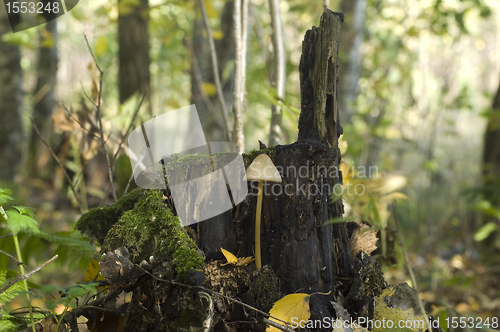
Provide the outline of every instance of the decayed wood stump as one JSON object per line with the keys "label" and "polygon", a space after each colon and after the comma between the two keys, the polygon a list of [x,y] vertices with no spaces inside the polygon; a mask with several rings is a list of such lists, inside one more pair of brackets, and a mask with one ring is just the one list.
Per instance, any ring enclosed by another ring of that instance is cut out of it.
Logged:
{"label": "decayed wood stump", "polygon": [[[303,52],[300,64],[301,104],[298,141],[289,145],[281,145],[244,154],[243,158],[246,168],[261,152],[269,155],[281,174],[282,183],[264,183],[264,190],[261,235],[262,269],[256,272],[254,264],[240,267],[220,266],[224,260],[220,247],[242,257],[253,256],[257,189],[257,183],[249,182],[249,195],[234,208],[213,218],[185,227],[189,234],[206,257],[207,266],[204,271],[204,282],[194,273],[185,281],[195,287],[203,284],[206,288],[243,301],[263,311],[269,311],[274,301],[286,294],[298,292],[307,293],[322,292],[330,294],[311,296],[311,320],[337,316],[330,302],[339,293],[345,294],[345,305],[351,307],[354,317],[373,315],[373,294],[384,282],[379,268],[374,267],[368,256],[353,258],[350,253],[349,240],[356,224],[325,224],[329,219],[343,216],[343,206],[341,201],[332,202],[332,192],[343,182],[338,167],[341,157],[337,141],[342,132],[338,115],[337,79],[339,32],[343,15],[326,10],[321,18],[320,26],[307,31],[303,44]],[[265,326],[260,315],[232,302],[196,289],[160,282],[143,273],[127,311],[124,331],[160,331],[188,329],[208,322],[204,317],[210,316],[210,328],[216,331],[263,331]],[[186,157],[172,156],[165,165],[165,172],[181,169],[192,176],[207,174],[214,171],[214,156]],[[186,188],[183,199],[188,210],[197,205],[195,194]],[[162,192],[166,205],[174,214],[181,215],[172,202],[169,188]],[[231,161],[231,155],[217,155],[218,161],[221,165]],[[169,179],[171,184],[183,183],[183,179],[175,179],[175,171]],[[166,262],[155,262],[151,268],[154,273],[156,264],[170,265],[168,256]],[[370,280],[375,287],[365,287],[362,280]],[[190,322],[190,317],[198,321],[193,326]],[[105,235],[92,235],[100,240]],[[112,246],[121,245],[116,240]]]}
{"label": "decayed wood stump", "polygon": [[[337,169],[341,158],[337,140],[343,132],[339,122],[337,89],[338,83],[338,57],[339,33],[343,15],[326,10],[322,16],[320,26],[307,31],[303,44],[303,52],[300,64],[301,96],[301,110],[298,141],[290,145],[280,145],[245,155],[246,167],[260,153],[268,154],[282,175],[283,183],[265,183],[264,192],[261,241],[262,245],[262,265],[268,265],[279,279],[277,293],[287,294],[299,291],[309,293],[318,291],[327,292],[336,290],[343,280],[352,276],[352,263],[348,242],[349,232],[346,224],[323,225],[329,219],[342,216],[343,206],[341,201],[332,202],[331,195],[336,185],[341,185],[342,181]],[[221,247],[242,257],[254,255],[254,225],[257,187],[256,183],[249,183],[250,193],[246,200],[227,213],[194,225],[194,236],[198,245],[209,259],[224,259],[219,251]],[[312,301],[313,313],[332,316],[333,312],[328,302],[329,298],[325,296],[322,300]]]}

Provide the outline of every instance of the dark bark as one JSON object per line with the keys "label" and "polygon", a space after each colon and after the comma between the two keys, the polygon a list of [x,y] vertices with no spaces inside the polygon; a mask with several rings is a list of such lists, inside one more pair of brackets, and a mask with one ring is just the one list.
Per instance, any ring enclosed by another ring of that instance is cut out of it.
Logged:
{"label": "dark bark", "polygon": [[[335,284],[339,284],[338,278],[352,277],[352,259],[349,254],[348,233],[347,224],[323,225],[328,219],[343,215],[342,202],[331,202],[331,194],[335,185],[342,182],[337,172],[340,155],[338,148],[338,138],[341,132],[337,109],[337,89],[338,35],[342,16],[327,10],[322,17],[320,27],[307,31],[303,46],[303,53],[300,66],[302,107],[299,125],[299,141],[291,145],[279,146],[262,151],[269,154],[282,176],[283,184],[267,183],[264,188],[261,243],[262,247],[262,264],[268,266],[279,279],[279,288],[273,291],[279,294],[287,294],[299,291],[309,293],[317,291],[327,292],[333,289]],[[201,223],[195,226],[197,243],[209,259],[223,259],[219,249],[224,248],[243,257],[254,255],[253,237],[255,218],[256,186],[252,184],[248,198],[232,211]],[[333,315],[325,298],[314,303],[314,315]],[[247,166],[256,155],[246,157]]]}
{"label": "dark bark", "polygon": [[[500,122],[500,82],[492,104],[492,112],[489,117],[484,139],[483,158],[483,180],[484,190],[483,188],[484,197],[491,202],[492,206],[498,206],[500,203]],[[495,248],[497,252],[500,251],[498,240],[499,231],[495,230],[489,237],[482,242],[483,247],[486,251],[484,252],[490,252],[492,248]],[[483,223],[485,224],[492,221],[496,218],[486,217]]]}
{"label": "dark bark", "polygon": [[150,64],[148,22],[149,18],[148,9],[149,9],[148,0],[140,0],[136,6],[129,2],[119,1],[120,11],[118,21],[119,62],[119,99],[121,104],[137,93],[141,96],[147,91],[147,100],[150,108],[150,75],[149,66]]}
{"label": "dark bark", "polygon": [[[343,19],[343,14],[328,15],[324,14],[321,19],[320,27],[307,31],[302,47],[302,55],[299,68],[300,74],[301,102],[301,112],[299,120],[299,132],[298,137],[299,141],[306,139],[317,140],[329,146],[336,147],[338,143],[338,137],[343,133],[339,122],[338,107],[338,68],[339,34],[340,26]],[[325,13],[334,13],[329,10]]]}
{"label": "dark bark", "polygon": [[[53,136],[51,122],[51,117],[56,104],[54,97],[57,73],[58,57],[57,40],[58,42],[57,20],[52,20],[45,25],[45,30],[40,37],[40,47],[38,57],[37,81],[34,93],[33,119],[35,124],[39,129],[44,137],[50,140]],[[46,175],[52,171],[51,167],[42,167],[42,169],[37,169],[37,165],[38,155],[46,150],[33,129],[31,135],[29,152],[28,173],[35,175],[41,175],[41,170]]]}
{"label": "dark bark", "polygon": [[[20,54],[19,47],[6,44],[0,38],[0,112],[2,115],[2,121],[0,121],[0,179],[5,180],[12,180],[18,171],[18,167],[21,161],[22,127],[21,113],[22,99],[22,72],[20,64]],[[0,18],[0,36],[11,31],[7,16],[2,14]]]}
{"label": "dark bark", "polygon": [[[500,83],[492,104],[492,113],[488,120],[484,142],[483,161],[483,174],[486,183],[498,183],[500,180]],[[496,196],[500,196],[498,192]]]}
{"label": "dark bark", "polygon": [[[222,107],[216,93],[207,96],[211,105],[207,105],[200,90],[200,84],[207,83],[214,84],[213,71],[210,50],[206,36],[201,13],[197,10],[197,16],[194,22],[193,36],[191,44],[192,49],[191,60],[191,103],[196,105],[199,116],[208,142],[217,142],[228,141],[231,139],[224,136],[225,126],[221,111]],[[234,1],[226,1],[220,20],[220,29],[223,35],[222,39],[216,39],[215,44],[218,66],[226,108],[230,111],[233,101],[232,95],[234,78],[234,70],[231,71],[226,81],[223,75],[224,71],[234,60],[235,55],[234,50],[234,25],[233,21]]]}

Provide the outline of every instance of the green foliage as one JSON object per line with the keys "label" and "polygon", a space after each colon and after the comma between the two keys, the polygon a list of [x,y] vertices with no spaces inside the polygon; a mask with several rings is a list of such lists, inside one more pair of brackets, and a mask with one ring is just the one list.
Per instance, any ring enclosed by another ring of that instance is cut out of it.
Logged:
{"label": "green foliage", "polygon": [[6,212],[7,218],[8,216],[7,222],[7,226],[10,231],[16,235],[21,232],[28,233],[38,233],[39,231],[38,225],[37,221],[32,218],[32,217],[28,215],[22,214],[18,211],[14,210],[10,210]]}
{"label": "green foliage", "polygon": [[[4,306],[14,299],[14,298],[20,294],[18,293],[24,289],[22,284],[21,283],[17,283],[12,286],[2,293],[0,293],[0,303]],[[0,271],[0,284],[2,285],[6,284],[6,283],[11,280],[7,280],[7,270],[3,269],[1,270]]]}
{"label": "green foliage", "polygon": [[8,189],[6,189],[0,188],[0,205],[3,205],[8,202],[12,200],[13,200],[12,193],[12,191]]}
{"label": "green foliage", "polygon": [[21,32],[11,33],[7,33],[2,36],[1,37],[2,41],[8,44],[15,46],[23,46],[30,47],[32,43],[32,37],[28,32],[24,31],[19,31]]}
{"label": "green foliage", "polygon": [[[1,220],[5,225],[6,231],[13,233],[13,237],[5,237],[1,241],[9,245],[2,245],[2,251],[15,251],[19,262],[23,262],[23,257],[28,257],[32,254],[42,252],[48,245],[57,247],[55,252],[59,251],[64,261],[75,261],[75,258],[85,256],[87,261],[95,252],[93,247],[76,232],[62,232],[55,235],[40,231],[39,226],[34,214],[30,208],[19,206],[15,206],[5,212],[2,205],[14,199],[10,190],[0,188],[0,200]],[[25,324],[28,318],[7,312],[6,306],[16,297],[23,295],[27,297],[30,319],[32,327],[35,319],[42,319],[45,315],[33,314],[30,296],[41,297],[32,291],[38,289],[45,289],[35,284],[29,283],[26,279],[16,283],[0,294],[0,302],[3,311],[0,321],[0,331],[16,330],[20,324]],[[75,289],[64,290],[54,286],[49,288],[52,292],[61,291],[64,296],[52,302],[63,303],[68,308],[72,300],[89,292],[95,292],[95,284],[78,285]],[[0,284],[4,285],[17,276],[15,272],[2,268],[0,272]],[[21,274],[26,274],[24,267],[19,266]],[[50,301],[46,303],[50,309],[54,307]],[[2,259],[8,259],[8,257],[2,255]],[[22,250],[19,243],[24,243]],[[79,256],[74,253],[80,251]]]}

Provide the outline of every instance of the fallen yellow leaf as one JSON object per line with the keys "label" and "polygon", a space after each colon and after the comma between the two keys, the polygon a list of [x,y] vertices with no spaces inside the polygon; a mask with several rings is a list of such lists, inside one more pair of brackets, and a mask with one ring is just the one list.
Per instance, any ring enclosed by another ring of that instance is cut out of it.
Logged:
{"label": "fallen yellow leaf", "polygon": [[222,266],[226,266],[224,265],[232,264],[236,266],[245,266],[254,261],[254,257],[237,257],[230,252],[222,248],[221,249],[221,250],[227,261],[228,262],[220,265]]}
{"label": "fallen yellow leaf", "polygon": [[229,264],[236,264],[238,260],[237,257],[230,252],[222,248],[221,247],[221,251],[225,257],[227,261],[228,262],[224,264],[220,264],[223,266]]}
{"label": "fallen yellow leaf", "polygon": [[[303,293],[298,293],[294,294],[290,294],[275,302],[271,310],[270,311],[270,315],[274,317],[290,323],[300,324],[302,320],[304,325],[310,317],[310,312],[309,301],[310,295]],[[266,332],[280,332],[280,330],[274,327],[270,326],[266,330]],[[279,324],[283,324],[284,323],[276,320],[277,319],[270,318],[270,320],[274,321]]]}
{"label": "fallen yellow leaf", "polygon": [[242,258],[238,258],[238,263],[237,261],[236,266],[245,266],[254,261],[255,260],[254,257],[244,257],[246,258],[240,257]]}

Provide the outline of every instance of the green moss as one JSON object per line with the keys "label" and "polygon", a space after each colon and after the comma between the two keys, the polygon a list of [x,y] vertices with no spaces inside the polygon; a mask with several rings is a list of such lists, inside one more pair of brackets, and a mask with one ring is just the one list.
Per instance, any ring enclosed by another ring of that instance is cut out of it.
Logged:
{"label": "green moss", "polygon": [[132,210],[125,212],[108,233],[104,241],[102,251],[110,251],[124,245],[129,251],[131,261],[138,264],[143,260],[148,260],[153,255],[156,262],[165,262],[163,271],[156,271],[167,277],[184,276],[188,271],[199,269],[204,265],[203,260],[198,251],[194,242],[187,234],[178,217],[174,216],[163,201],[162,192],[155,190],[151,190],[148,195],[141,198]]}
{"label": "green moss", "polygon": [[245,167],[248,167],[255,158],[261,154],[266,154],[272,159],[274,155],[275,151],[275,147],[271,147],[266,149],[258,150],[253,150],[248,153],[244,153],[243,155],[243,159],[245,164]]}
{"label": "green moss", "polygon": [[132,209],[137,201],[145,194],[145,189],[137,188],[131,192],[117,200],[117,201],[113,206],[92,208],[86,213],[81,216],[76,225],[76,229],[86,234],[90,239],[94,238],[102,245],[105,237],[110,228],[117,222],[124,212]]}

